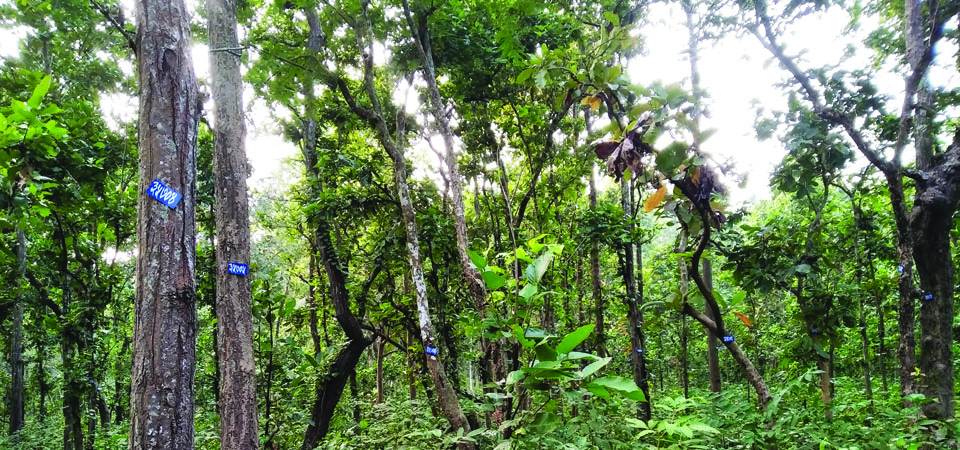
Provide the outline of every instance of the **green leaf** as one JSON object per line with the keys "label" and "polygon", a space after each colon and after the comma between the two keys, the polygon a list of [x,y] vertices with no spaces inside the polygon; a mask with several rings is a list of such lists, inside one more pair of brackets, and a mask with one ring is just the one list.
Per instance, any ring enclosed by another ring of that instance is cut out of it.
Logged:
{"label": "green leaf", "polygon": [[535,415],[533,421],[527,428],[531,431],[538,434],[547,434],[553,431],[560,426],[561,422],[559,417],[555,414],[546,410],[545,412],[541,412]]}
{"label": "green leaf", "polygon": [[539,283],[547,268],[552,261],[554,256],[548,252],[538,257],[526,270],[526,275],[529,280],[535,283]]}
{"label": "green leaf", "polygon": [[657,154],[655,162],[657,170],[671,177],[687,158],[687,151],[690,147],[685,142],[679,141],[675,141]]}
{"label": "green leaf", "polygon": [[528,283],[518,294],[525,299],[529,300],[532,296],[536,294],[538,290],[537,285],[532,283]]}
{"label": "green leaf", "polygon": [[562,354],[569,353],[577,347],[581,343],[588,338],[595,328],[595,324],[590,324],[581,327],[565,336],[557,347],[557,352]]}
{"label": "green leaf", "polygon": [[607,11],[606,10],[603,14],[605,19],[616,26],[620,26],[620,21],[619,17],[615,14],[611,12]]}
{"label": "green leaf", "polygon": [[608,376],[601,378],[595,379],[592,383],[611,389],[623,392],[632,392],[638,390],[639,388],[633,380],[624,377],[616,376]]}
{"label": "green leaf", "polygon": [[536,346],[535,350],[537,357],[539,361],[556,361],[558,355],[557,351],[552,348],[544,342],[542,342]]}
{"label": "green leaf", "polygon": [[511,385],[521,380],[525,377],[525,373],[521,370],[517,370],[512,372],[508,374],[506,381],[506,385]]}
{"label": "green leaf", "polygon": [[593,374],[606,365],[613,359],[610,357],[605,357],[607,358],[602,358],[590,364],[583,369],[580,374],[581,378],[585,378]]}
{"label": "green leaf", "polygon": [[517,76],[516,83],[520,84],[529,79],[532,74],[536,71],[536,68],[529,68],[524,70]]}
{"label": "green leaf", "polygon": [[35,109],[39,107],[40,103],[47,93],[49,89],[51,82],[51,77],[48,75],[43,78],[43,79],[35,88],[30,98],[27,103],[31,109]]}
{"label": "green leaf", "polygon": [[482,277],[486,285],[488,291],[493,291],[500,288],[506,284],[506,278],[492,271],[489,270],[482,273]]}
{"label": "green leaf", "polygon": [[481,255],[471,250],[467,250],[470,259],[474,266],[479,270],[484,270],[487,266],[487,262],[485,258]]}
{"label": "green leaf", "polygon": [[610,397],[609,392],[601,386],[589,383],[583,387],[592,393],[596,396],[605,399]]}
{"label": "green leaf", "polygon": [[729,303],[730,306],[733,307],[745,300],[746,296],[746,291],[737,291],[732,297]]}
{"label": "green leaf", "polygon": [[514,335],[517,339],[520,344],[525,348],[530,348],[534,346],[534,342],[525,338],[524,331],[517,325],[515,324],[510,326],[514,332]]}
{"label": "green leaf", "polygon": [[811,270],[811,266],[808,264],[800,264],[795,267],[795,271],[799,273],[805,274],[809,274]]}

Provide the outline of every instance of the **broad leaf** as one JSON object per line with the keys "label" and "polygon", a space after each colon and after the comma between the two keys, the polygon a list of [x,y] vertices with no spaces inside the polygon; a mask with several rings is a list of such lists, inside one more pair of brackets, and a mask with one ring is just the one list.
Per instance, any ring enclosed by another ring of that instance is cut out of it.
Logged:
{"label": "broad leaf", "polygon": [[644,206],[644,212],[648,213],[654,210],[661,204],[665,197],[666,193],[666,186],[661,186],[658,190],[645,201]]}
{"label": "broad leaf", "polygon": [[557,347],[557,352],[562,354],[569,353],[573,350],[582,342],[587,339],[595,328],[595,324],[590,324],[581,327],[565,336]]}

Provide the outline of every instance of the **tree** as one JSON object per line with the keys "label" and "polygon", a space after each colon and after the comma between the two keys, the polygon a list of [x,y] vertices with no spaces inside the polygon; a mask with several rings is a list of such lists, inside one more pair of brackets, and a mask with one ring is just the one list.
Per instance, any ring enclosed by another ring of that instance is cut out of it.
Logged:
{"label": "tree", "polygon": [[[192,66],[188,12],[182,0],[165,1],[143,0],[137,3],[137,70],[139,86],[139,127],[138,140],[140,152],[137,240],[137,286],[134,323],[130,444],[132,449],[163,448],[194,448],[194,383],[197,319],[194,269],[196,260],[195,211],[196,168],[195,163],[199,115],[202,104]],[[162,203],[147,194],[151,190],[166,201]],[[168,189],[158,193],[162,188],[157,181]]]}
{"label": "tree", "polygon": [[[833,129],[840,129],[856,149],[881,172],[886,182],[897,229],[896,243],[899,256],[900,390],[905,402],[917,391],[937,401],[923,404],[924,415],[936,420],[954,416],[952,344],[954,273],[949,235],[960,196],[960,133],[940,144],[941,133],[949,132],[935,123],[935,93],[926,80],[934,55],[934,46],[943,36],[943,24],[956,15],[958,6],[953,3],[940,4],[909,0],[902,5],[882,3],[877,6],[890,13],[899,29],[893,32],[904,46],[904,98],[899,117],[886,113],[876,98],[878,92],[865,73],[837,74],[834,83],[800,68],[795,58],[788,55],[779,40],[772,13],[764,1],[755,2],[754,21],[746,25],[788,72],[798,85],[806,106]],[[914,338],[914,319],[918,299],[920,303],[921,344],[919,364],[920,380],[914,378],[915,345]],[[901,158],[912,137],[916,156],[916,167],[904,166]],[[807,9],[790,6],[781,11],[784,17],[804,13]],[[907,178],[914,184],[913,206],[907,206]],[[920,279],[919,287],[913,280],[914,262]],[[850,89],[849,82],[858,84],[858,91]],[[893,151],[891,159],[885,156],[887,148]]]}
{"label": "tree", "polygon": [[[240,49],[237,37],[237,3],[231,0],[209,0],[207,5],[213,99],[214,103],[214,167],[216,207],[216,305],[220,381],[221,449],[254,449],[259,446],[257,404],[255,393],[253,342],[253,323],[250,284],[247,271],[250,261],[250,236],[246,181],[248,174],[245,147],[245,131],[240,70]],[[227,270],[233,265],[239,270]]]}

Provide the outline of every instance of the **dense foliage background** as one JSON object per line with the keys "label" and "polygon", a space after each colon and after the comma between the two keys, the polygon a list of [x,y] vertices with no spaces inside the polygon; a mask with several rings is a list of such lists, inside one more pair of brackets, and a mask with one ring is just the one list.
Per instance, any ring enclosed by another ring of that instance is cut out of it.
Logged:
{"label": "dense foliage background", "polygon": [[[249,126],[278,134],[300,151],[277,178],[250,189],[251,285],[260,444],[265,448],[480,448],[513,449],[726,448],[826,449],[958,448],[953,402],[957,348],[956,285],[960,160],[957,136],[957,85],[931,83],[930,67],[956,75],[958,2],[952,0],[824,2],[594,0],[544,3],[532,0],[368,1],[238,1],[241,47],[226,50],[241,58],[249,105]],[[0,58],[0,382],[0,448],[126,448],[128,444],[137,245],[138,125],[104,113],[138,93],[134,70],[137,32],[129,5],[112,0],[17,0],[0,4],[4,39],[18,39],[19,56]],[[784,158],[769,177],[771,199],[730,206],[730,194],[747,174],[712,154],[711,131],[700,125],[711,104],[697,59],[729,35],[761,42],[771,63],[783,69],[783,108],[737,119],[756,124],[756,139]],[[220,368],[216,328],[235,325],[218,322],[213,117],[203,112],[196,147],[196,448],[220,449]],[[682,11],[690,73],[681,79],[638,85],[623,68],[659,41],[639,38],[653,7]],[[825,15],[849,17],[849,33],[868,37],[846,51],[871,58],[873,65],[849,71],[840,61],[814,68],[786,37],[796,22]],[[410,191],[422,276],[412,268],[402,185]],[[196,1],[191,29],[196,42],[206,42],[205,5]],[[425,347],[424,314],[435,332]],[[467,423],[457,428],[453,407]]]}

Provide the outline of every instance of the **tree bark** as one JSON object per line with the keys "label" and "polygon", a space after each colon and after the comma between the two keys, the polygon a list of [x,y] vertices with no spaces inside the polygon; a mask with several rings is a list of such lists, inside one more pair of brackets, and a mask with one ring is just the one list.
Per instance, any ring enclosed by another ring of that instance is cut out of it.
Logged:
{"label": "tree bark", "polygon": [[[428,24],[428,15],[422,13],[418,14],[419,26],[415,22],[408,0],[403,0],[404,13],[422,64],[422,71],[427,87],[431,111],[445,145],[445,159],[454,214],[455,232],[458,253],[466,284],[473,298],[476,310],[481,316],[486,314],[488,306],[486,286],[478,270],[474,267],[467,251],[470,246],[467,230],[463,199],[463,188],[454,146],[454,137],[436,81],[436,73]],[[492,376],[493,382],[500,382],[506,379],[506,367],[504,353],[499,341],[481,337],[483,359],[488,363],[486,368]],[[494,417],[500,418],[504,417],[503,404],[498,404]]]}
{"label": "tree bark", "polygon": [[[646,382],[644,369],[643,346],[640,332],[641,322],[639,310],[637,303],[638,296],[637,289],[636,270],[634,262],[634,247],[631,237],[623,245],[623,254],[624,258],[623,277],[626,290],[626,301],[628,308],[629,335],[631,346],[629,350],[634,381],[644,394],[645,400],[639,404],[637,415],[641,420],[649,421],[651,417],[651,405],[649,395],[649,388]],[[633,226],[631,221],[633,217],[632,204],[632,179],[624,178],[621,183],[621,204],[626,222],[627,235],[632,236]]]}
{"label": "tree bark", "polygon": [[246,179],[248,174],[245,147],[246,130],[244,121],[241,79],[237,32],[237,6],[234,0],[208,0],[207,7],[211,73],[211,87],[214,103],[214,156],[213,161],[216,210],[216,304],[218,348],[217,355],[220,369],[219,398],[221,448],[226,450],[243,449],[254,449],[259,446],[258,423],[253,346],[253,328],[251,287],[249,277],[227,273],[228,263],[250,264],[250,233]]}
{"label": "tree bark", "polygon": [[[21,300],[12,306],[12,323],[10,341],[10,355],[11,377],[9,404],[10,415],[9,434],[14,435],[25,426],[24,401],[25,388],[24,379],[23,340],[24,305]],[[10,285],[17,286],[25,279],[26,265],[26,239],[24,231],[18,228],[16,232],[17,246],[16,252],[18,268],[16,278]]]}
{"label": "tree bark", "polygon": [[[701,293],[705,300],[705,305],[715,311],[720,310],[715,298],[699,273],[700,260],[710,241],[711,225],[706,211],[700,210],[699,214],[703,230],[700,242],[692,257],[691,262],[688,266],[688,273]],[[761,411],[764,411],[772,398],[769,390],[763,378],[743,351],[736,342],[723,342],[734,359],[741,367],[748,381],[757,393]],[[719,338],[727,334],[723,321],[723,316],[718,313],[715,319],[711,319],[688,303],[684,301],[682,308],[683,313],[698,321],[706,328],[708,332]]]}
{"label": "tree bark", "polygon": [[[201,106],[197,83],[193,72],[188,11],[183,0],[139,0],[137,4],[137,40],[139,99],[138,141],[140,150],[138,216],[137,234],[138,248],[131,398],[130,450],[164,448],[192,449],[194,444],[194,384],[196,332],[195,241],[196,144],[199,113]],[[183,196],[175,210],[147,196],[146,191],[156,178]]]}
{"label": "tree bark", "polygon": [[[344,80],[335,76],[328,75],[330,82],[335,85],[353,112],[373,127],[379,141],[393,163],[395,188],[401,208],[402,217],[406,233],[409,261],[416,300],[422,342],[425,347],[437,347],[436,335],[429,310],[429,301],[422,266],[415,211],[407,181],[406,165],[402,150],[403,130],[398,128],[397,141],[394,140],[385,120],[376,87],[373,70],[373,32],[370,24],[368,4],[364,2],[362,8],[363,19],[357,30],[359,50],[363,53],[364,90],[372,106],[372,110],[361,106],[356,101]],[[463,429],[466,434],[471,429],[461,408],[455,392],[436,356],[432,356],[425,361],[435,386],[442,411],[454,430]],[[460,449],[472,449],[473,445],[469,443],[460,444]]]}
{"label": "tree bark", "polygon": [[[680,379],[684,394],[684,398],[689,398],[689,376],[688,353],[688,337],[686,315],[681,312],[681,329],[680,333],[681,349],[681,372]],[[686,264],[682,257],[678,257],[680,294],[683,301],[686,301],[689,289],[689,277]],[[680,240],[677,252],[682,253],[686,252],[688,240],[688,232],[685,226],[680,230]]]}
{"label": "tree bark", "polygon": [[[599,357],[607,357],[606,340],[604,318],[605,304],[602,293],[600,274],[599,249],[599,242],[595,240],[591,243],[590,258],[592,281],[592,295],[594,303],[595,330],[596,334],[595,352]],[[597,208],[596,174],[592,170],[589,182],[589,200],[591,208]]]}
{"label": "tree bark", "polygon": [[[722,391],[721,376],[719,363],[718,338],[709,332],[707,334],[707,353],[709,380],[709,387],[711,392],[718,393]],[[706,258],[702,258],[702,267],[703,279],[708,289],[713,290],[711,261]],[[712,307],[705,305],[704,314],[710,319],[715,321],[720,312],[714,311]]]}

